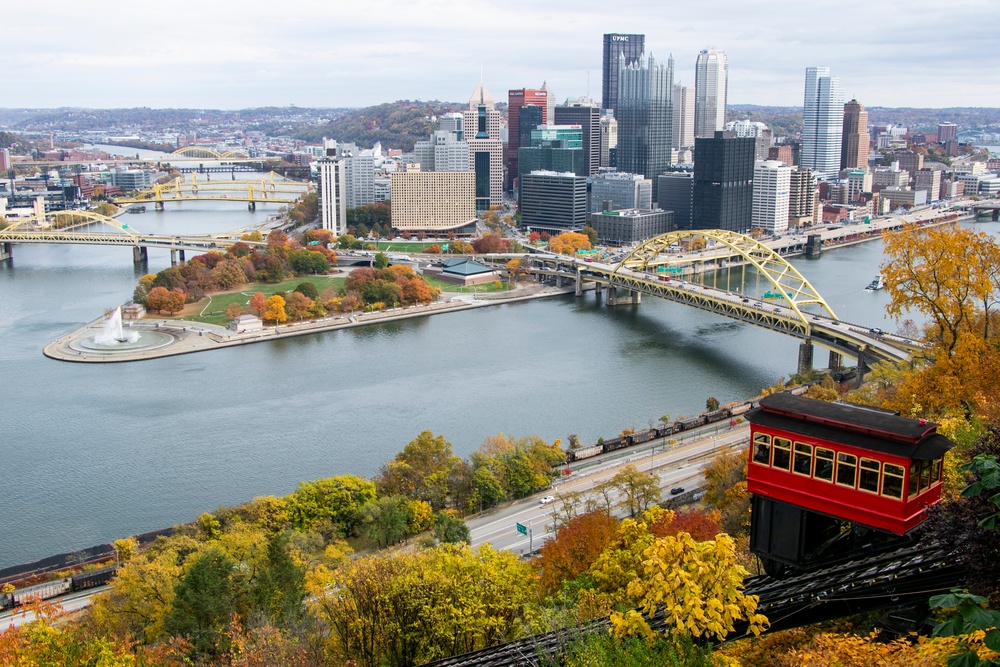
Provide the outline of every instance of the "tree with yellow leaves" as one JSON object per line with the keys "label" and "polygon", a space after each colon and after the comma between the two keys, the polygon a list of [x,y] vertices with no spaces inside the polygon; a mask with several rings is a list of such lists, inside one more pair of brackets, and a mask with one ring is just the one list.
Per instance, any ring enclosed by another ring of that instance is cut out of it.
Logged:
{"label": "tree with yellow leaves", "polygon": [[743,594],[742,582],[747,572],[737,561],[733,540],[728,535],[718,534],[715,540],[696,542],[686,532],[656,540],[642,552],[643,559],[639,574],[627,587],[628,598],[637,602],[642,612],[631,610],[625,613],[615,612],[611,614],[612,632],[619,637],[634,635],[653,637],[655,633],[646,619],[661,613],[671,633],[721,640],[731,633],[737,620],[747,619],[750,631],[757,635],[768,626],[767,618],[756,613],[758,597]]}
{"label": "tree with yellow leaves", "polygon": [[549,250],[560,254],[573,255],[579,250],[589,250],[592,246],[590,240],[587,235],[576,232],[564,232],[550,239],[549,244]]}

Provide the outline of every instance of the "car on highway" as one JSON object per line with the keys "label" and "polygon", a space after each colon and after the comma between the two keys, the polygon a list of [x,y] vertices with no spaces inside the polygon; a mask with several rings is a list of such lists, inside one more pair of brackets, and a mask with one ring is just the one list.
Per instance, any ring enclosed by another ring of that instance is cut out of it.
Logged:
{"label": "car on highway", "polygon": [[679,495],[685,492],[685,491],[684,487],[675,487],[670,489],[670,495],[674,496]]}
{"label": "car on highway", "polygon": [[553,495],[547,495],[539,499],[539,503],[545,505],[543,504],[548,504],[552,503],[555,499]]}

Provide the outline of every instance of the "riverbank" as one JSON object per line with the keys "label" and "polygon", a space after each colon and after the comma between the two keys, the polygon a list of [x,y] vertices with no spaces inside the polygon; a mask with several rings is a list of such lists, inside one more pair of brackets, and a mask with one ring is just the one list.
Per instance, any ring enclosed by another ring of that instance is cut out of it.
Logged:
{"label": "riverbank", "polygon": [[147,318],[129,323],[128,330],[171,339],[159,345],[144,347],[124,343],[118,348],[96,348],[92,345],[83,345],[104,327],[105,318],[101,317],[51,342],[43,348],[43,355],[61,361],[84,363],[114,363],[138,361],[192,353],[375,324],[573,293],[574,287],[560,288],[526,283],[508,292],[473,294],[452,294],[445,300],[429,304],[403,307],[368,313],[346,314],[309,321],[266,327],[261,331],[249,332],[235,332],[221,326],[185,320]]}

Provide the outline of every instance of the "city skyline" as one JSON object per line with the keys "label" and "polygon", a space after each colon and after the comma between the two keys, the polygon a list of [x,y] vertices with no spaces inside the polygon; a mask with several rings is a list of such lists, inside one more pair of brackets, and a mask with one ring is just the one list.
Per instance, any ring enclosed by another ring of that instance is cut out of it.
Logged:
{"label": "city skyline", "polygon": [[[891,29],[879,18],[878,2],[822,2],[806,15],[774,0],[765,0],[748,13],[744,3],[722,0],[664,8],[646,0],[627,6],[557,0],[542,8],[520,0],[487,7],[459,0],[388,1],[381,12],[366,7],[293,0],[282,4],[280,13],[258,0],[231,7],[183,0],[165,9],[109,0],[97,13],[92,6],[53,0],[42,13],[22,2],[5,9],[5,46],[0,61],[6,84],[5,107],[174,107],[236,109],[260,106],[361,107],[401,99],[462,101],[481,78],[494,91],[537,86],[546,80],[560,103],[569,97],[601,97],[602,35],[610,33],[644,33],[646,50],[662,58],[674,55],[677,82],[692,86],[697,52],[712,46],[725,51],[729,59],[729,104],[801,105],[801,73],[806,66],[827,65],[840,76],[846,97],[863,100],[866,106],[1000,106],[1000,87],[987,80],[981,57],[994,45],[990,29],[1000,21],[1000,5],[979,0],[957,0],[947,3],[918,0],[905,6],[884,4],[892,13]],[[847,31],[825,29],[822,17],[832,14],[870,16]],[[485,10],[490,31],[469,28],[483,21]]]}

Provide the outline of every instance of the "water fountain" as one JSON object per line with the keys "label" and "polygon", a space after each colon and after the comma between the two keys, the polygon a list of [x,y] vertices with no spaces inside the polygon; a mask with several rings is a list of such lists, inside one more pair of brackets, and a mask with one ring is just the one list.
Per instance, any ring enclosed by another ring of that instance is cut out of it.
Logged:
{"label": "water fountain", "polygon": [[162,347],[176,341],[176,336],[161,330],[138,329],[126,328],[123,324],[121,307],[119,306],[111,313],[103,323],[99,332],[91,336],[80,338],[70,343],[69,347],[79,352],[102,353],[111,355],[135,352]]}
{"label": "water fountain", "polygon": [[102,332],[97,334],[93,337],[95,343],[102,345],[112,344],[116,342],[121,344],[132,343],[136,343],[139,338],[139,332],[134,330],[124,331],[122,319],[122,312],[119,305],[105,321],[103,327]]}

